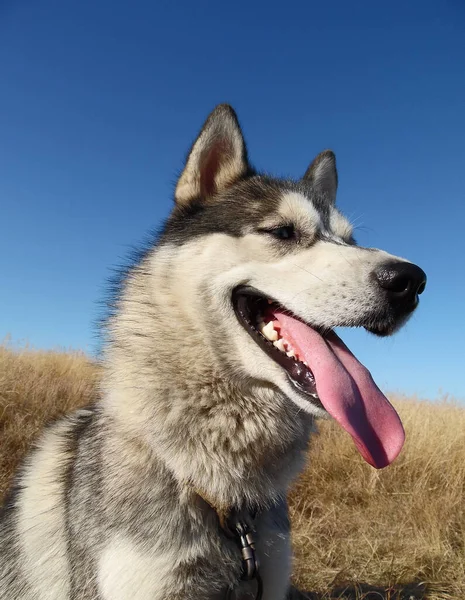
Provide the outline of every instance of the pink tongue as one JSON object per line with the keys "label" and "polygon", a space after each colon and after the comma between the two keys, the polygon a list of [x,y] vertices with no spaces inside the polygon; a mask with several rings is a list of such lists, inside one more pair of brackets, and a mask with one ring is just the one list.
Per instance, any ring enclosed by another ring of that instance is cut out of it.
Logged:
{"label": "pink tongue", "polygon": [[274,310],[273,313],[279,324],[282,336],[290,342],[302,361],[307,363],[315,378],[317,392],[321,402],[330,415],[351,435],[358,450],[367,462],[378,469],[388,465],[397,457],[404,443],[405,434],[399,417],[393,407],[375,384],[369,372],[355,357],[336,334],[332,333],[324,338],[312,328],[284,313]]}

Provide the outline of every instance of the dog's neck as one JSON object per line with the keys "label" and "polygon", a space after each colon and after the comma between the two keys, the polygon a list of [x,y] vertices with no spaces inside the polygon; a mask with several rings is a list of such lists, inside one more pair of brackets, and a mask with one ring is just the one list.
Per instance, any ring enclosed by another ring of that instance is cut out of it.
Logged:
{"label": "dog's neck", "polygon": [[271,503],[280,499],[286,494],[289,485],[303,467],[311,425],[311,417],[299,412],[288,400],[279,397],[270,389],[266,398],[261,389],[259,398],[251,392],[250,396],[245,395],[224,381],[192,386],[181,379],[169,386],[149,387],[142,372],[140,381],[134,379],[134,384],[116,380],[109,373],[104,379],[104,405],[127,439],[138,440],[150,449],[154,457],[165,465],[180,484],[189,484],[211,500],[215,506],[240,506],[244,504]]}
{"label": "dog's neck", "polygon": [[[274,502],[286,495],[289,484],[303,466],[312,420],[272,386],[236,382],[218,370],[207,347],[194,329],[179,328],[173,307],[154,305],[139,289],[137,295],[133,293],[122,307],[111,332],[112,338],[106,352],[106,368],[103,380],[103,402],[106,409],[116,421],[126,437],[139,440],[150,448],[156,458],[162,461],[180,484],[186,483],[199,490],[216,505],[225,506]],[[143,312],[145,321],[139,320]]]}

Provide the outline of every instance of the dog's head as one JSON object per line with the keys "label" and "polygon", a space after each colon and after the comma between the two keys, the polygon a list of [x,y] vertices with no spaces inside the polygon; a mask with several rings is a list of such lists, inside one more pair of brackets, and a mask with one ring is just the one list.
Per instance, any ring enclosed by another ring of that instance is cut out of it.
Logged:
{"label": "dog's head", "polygon": [[335,207],[337,176],[334,153],[326,151],[317,156],[300,181],[280,180],[257,174],[248,162],[246,147],[235,113],[229,106],[220,105],[208,118],[189,154],[175,191],[176,205],[164,231],[158,256],[168,257],[170,277],[186,312],[205,333],[203,340],[229,369],[229,375],[252,383],[255,388],[263,387],[277,389],[305,411],[318,415],[329,413],[350,433],[364,458],[374,466],[381,467],[391,462],[402,448],[404,436],[397,414],[375,385],[368,371],[359,363],[333,331],[336,326],[362,327],[379,336],[391,335],[406,321],[415,309],[426,282],[425,273],[412,263],[379,250],[357,247],[352,235],[352,227]]}

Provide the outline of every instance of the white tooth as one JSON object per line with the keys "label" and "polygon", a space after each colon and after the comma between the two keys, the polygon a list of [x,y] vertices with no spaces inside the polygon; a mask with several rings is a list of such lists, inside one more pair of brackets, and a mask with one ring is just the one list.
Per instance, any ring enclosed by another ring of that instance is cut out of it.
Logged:
{"label": "white tooth", "polygon": [[290,343],[284,338],[283,337],[284,344],[287,349],[286,354],[290,357],[295,357],[295,353]]}
{"label": "white tooth", "polygon": [[285,352],[285,350],[284,343],[282,339],[278,339],[278,340],[273,342],[273,345],[278,349],[281,351]]}
{"label": "white tooth", "polygon": [[264,336],[270,341],[274,341],[278,340],[278,334],[275,330],[272,322],[271,321],[266,325],[265,325],[261,331]]}
{"label": "white tooth", "polygon": [[308,366],[307,362],[303,361],[303,364],[308,367]]}

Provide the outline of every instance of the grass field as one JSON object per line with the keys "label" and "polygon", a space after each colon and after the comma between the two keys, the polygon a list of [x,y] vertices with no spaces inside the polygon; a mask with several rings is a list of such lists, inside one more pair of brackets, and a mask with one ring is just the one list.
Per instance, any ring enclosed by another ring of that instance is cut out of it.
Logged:
{"label": "grass field", "polygon": [[[313,439],[308,467],[295,486],[290,497],[295,558],[294,581],[302,589],[310,590],[308,598],[356,598],[360,600],[408,600],[422,597],[435,600],[465,599],[465,410],[445,399],[432,403],[413,398],[391,397],[403,420],[407,436],[406,445],[399,458],[391,467],[379,472],[364,463],[346,434],[333,422],[321,422],[319,435]],[[14,470],[44,422],[76,407],[89,403],[95,396],[98,368],[79,353],[39,352],[25,349],[13,350],[7,346],[0,347],[0,498],[5,492]]]}

